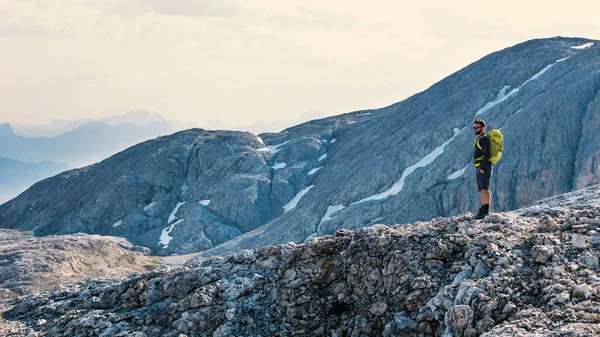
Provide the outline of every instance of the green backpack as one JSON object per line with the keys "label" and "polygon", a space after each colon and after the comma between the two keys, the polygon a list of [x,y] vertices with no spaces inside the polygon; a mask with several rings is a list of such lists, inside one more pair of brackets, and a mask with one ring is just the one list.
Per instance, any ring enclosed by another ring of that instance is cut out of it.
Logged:
{"label": "green backpack", "polygon": [[[497,163],[500,159],[502,155],[503,149],[503,137],[502,133],[498,130],[490,130],[490,132],[486,135],[490,140],[491,147],[490,152],[490,161],[493,163]],[[478,149],[483,150],[478,141],[476,142]]]}

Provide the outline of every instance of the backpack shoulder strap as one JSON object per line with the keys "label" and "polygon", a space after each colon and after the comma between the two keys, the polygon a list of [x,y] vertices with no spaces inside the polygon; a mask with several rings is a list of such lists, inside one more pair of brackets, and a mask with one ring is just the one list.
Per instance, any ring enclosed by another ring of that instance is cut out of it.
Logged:
{"label": "backpack shoulder strap", "polygon": [[481,150],[483,151],[483,149],[479,142],[480,139],[484,137],[487,137],[487,135],[486,135],[482,137],[478,137],[475,142],[476,146]]}

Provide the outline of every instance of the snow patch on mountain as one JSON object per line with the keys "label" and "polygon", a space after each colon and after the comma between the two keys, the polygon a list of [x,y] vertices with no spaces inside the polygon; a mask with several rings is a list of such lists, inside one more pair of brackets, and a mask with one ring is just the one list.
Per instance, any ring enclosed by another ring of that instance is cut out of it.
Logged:
{"label": "snow patch on mountain", "polygon": [[318,167],[314,168],[309,171],[308,170],[308,175],[312,175],[322,168],[323,167]]}
{"label": "snow patch on mountain", "polygon": [[170,242],[173,238],[170,234],[170,233],[178,223],[182,222],[185,219],[180,219],[163,230],[162,230],[160,238],[158,243],[162,245],[163,245],[163,248],[167,249]]}
{"label": "snow patch on mountain", "polygon": [[176,214],[179,208],[184,204],[185,204],[185,200],[184,202],[178,202],[177,204],[170,214],[168,218],[168,222],[166,223],[170,223],[174,220],[177,219]]}
{"label": "snow patch on mountain", "polygon": [[210,204],[210,200],[202,200],[198,202],[200,205],[207,206]]}
{"label": "snow patch on mountain", "polygon": [[506,94],[506,91],[511,87],[507,85],[505,85],[499,92],[497,95],[496,99],[487,103],[475,113],[475,116],[478,116],[484,113],[493,107],[507,99],[511,94],[512,96],[514,90],[512,91],[508,94]]}
{"label": "snow patch on mountain", "polygon": [[300,200],[314,185],[312,185],[302,190],[287,204],[283,206],[284,210],[284,212],[287,212],[295,208]]}
{"label": "snow patch on mountain", "polygon": [[511,96],[518,92],[524,86],[528,83],[534,81],[542,75],[547,71],[555,64],[564,61],[569,58],[563,58],[565,59],[560,59],[549,65],[548,65],[537,73],[527,80],[517,88],[512,90],[506,95],[506,90],[511,86],[504,86],[498,94],[497,98],[493,101],[486,103],[486,105],[478,110],[475,114],[476,117],[484,113],[496,105],[504,101]]}
{"label": "snow patch on mountain", "polygon": [[265,152],[270,152],[274,154],[280,151],[280,148],[284,146],[290,142],[291,141],[286,141],[284,142],[279,144],[267,146],[263,148],[258,149],[258,151]]}
{"label": "snow patch on mountain", "polygon": [[359,201],[352,203],[352,205],[369,201],[374,200],[380,200],[398,194],[403,188],[406,178],[411,174],[418,168],[423,168],[429,165],[435,161],[440,155],[444,153],[445,147],[453,141],[456,137],[459,134],[467,128],[465,126],[463,129],[458,131],[454,128],[454,135],[449,139],[429,153],[416,163],[406,168],[403,172],[399,180],[395,183],[387,190],[381,193],[370,196],[363,199]]}
{"label": "snow patch on mountain", "polygon": [[454,172],[447,176],[448,181],[449,180],[453,180],[456,179],[464,174],[464,173],[467,169],[469,165],[468,163],[466,166],[461,169]]}
{"label": "snow patch on mountain", "polygon": [[341,204],[340,205],[330,206],[329,205],[325,215],[322,218],[319,224],[319,226],[325,222],[326,221],[328,221],[332,219],[331,215],[336,212],[340,211],[345,208],[345,206]]}
{"label": "snow patch on mountain", "polygon": [[284,162],[280,163],[274,163],[276,164],[272,166],[274,170],[281,169],[282,169],[286,167],[286,163],[282,163]]}
{"label": "snow patch on mountain", "polygon": [[327,157],[327,153],[324,154],[318,158],[318,161],[322,161],[323,160]]}
{"label": "snow patch on mountain", "polygon": [[582,45],[576,46],[571,47],[571,49],[575,49],[580,50],[592,47],[595,44],[592,42],[588,42],[590,43],[586,43]]}
{"label": "snow patch on mountain", "polygon": [[151,203],[145,206],[144,206],[143,210],[146,212],[150,210],[156,203],[157,202],[151,202]]}
{"label": "snow patch on mountain", "polygon": [[113,224],[112,227],[114,228],[120,226],[122,224],[122,220],[119,220]]}

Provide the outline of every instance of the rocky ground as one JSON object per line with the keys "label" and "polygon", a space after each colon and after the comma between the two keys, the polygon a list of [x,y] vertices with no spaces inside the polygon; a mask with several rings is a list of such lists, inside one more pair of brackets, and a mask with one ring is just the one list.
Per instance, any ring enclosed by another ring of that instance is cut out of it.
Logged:
{"label": "rocky ground", "polygon": [[[60,291],[66,289],[67,284],[79,281],[117,278],[119,279],[136,272],[146,272],[156,267],[162,260],[147,255],[149,251],[147,248],[133,246],[124,239],[85,234],[61,236],[34,237],[32,232],[27,232],[12,230],[0,230],[0,312],[4,312],[10,305],[8,301],[27,294],[36,294],[41,291],[48,290]],[[6,336],[12,331],[20,331],[23,325],[18,322],[7,321],[0,318],[0,336]]]}
{"label": "rocky ground", "polygon": [[11,301],[12,308],[4,316],[16,335],[59,336],[373,336],[591,336],[600,334],[600,232],[600,193],[596,187],[549,199],[519,211],[494,214],[481,221],[471,219],[469,215],[396,226],[377,225],[353,230],[340,230],[333,236],[315,238],[303,245],[283,244],[201,261],[189,260],[185,266],[132,275],[121,281],[93,281],[69,285],[62,291],[48,292]]}

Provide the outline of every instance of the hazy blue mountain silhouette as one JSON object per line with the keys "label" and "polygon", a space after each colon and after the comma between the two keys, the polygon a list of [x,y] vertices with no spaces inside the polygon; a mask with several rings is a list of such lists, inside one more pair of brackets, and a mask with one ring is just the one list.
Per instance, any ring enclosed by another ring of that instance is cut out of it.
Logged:
{"label": "hazy blue mountain silhouette", "polygon": [[37,163],[23,162],[17,160],[0,157],[0,203],[3,203],[15,197],[35,183],[40,180],[70,169],[66,164],[45,161]]}

